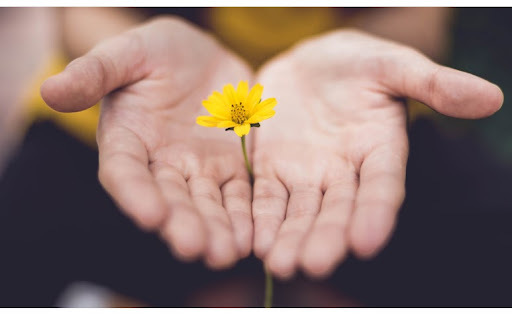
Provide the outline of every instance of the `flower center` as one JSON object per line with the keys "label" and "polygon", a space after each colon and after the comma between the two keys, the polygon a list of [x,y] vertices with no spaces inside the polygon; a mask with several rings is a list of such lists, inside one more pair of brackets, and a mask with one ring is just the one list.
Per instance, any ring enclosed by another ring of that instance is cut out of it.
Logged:
{"label": "flower center", "polygon": [[238,124],[242,124],[246,119],[246,111],[244,106],[241,101],[239,104],[232,104],[231,107],[231,117],[232,121]]}

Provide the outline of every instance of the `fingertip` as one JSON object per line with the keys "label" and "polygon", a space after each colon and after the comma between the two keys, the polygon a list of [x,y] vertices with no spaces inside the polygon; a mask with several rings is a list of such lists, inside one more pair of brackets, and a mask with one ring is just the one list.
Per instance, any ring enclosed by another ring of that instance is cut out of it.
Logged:
{"label": "fingertip", "polygon": [[178,218],[174,219],[172,218],[168,220],[164,228],[164,238],[170,246],[171,250],[175,256],[185,261],[192,261],[197,259],[203,254],[206,247],[205,238],[206,240],[206,233],[204,228],[200,224],[196,224],[197,220],[193,217],[184,213],[179,214],[188,217],[186,221],[180,221]]}
{"label": "fingertip", "polygon": [[228,214],[230,218],[233,231],[234,235],[234,239],[238,252],[240,258],[244,258],[250,255],[252,248],[251,248],[253,241],[253,225],[251,215],[244,210],[240,211],[234,210],[228,210]]}
{"label": "fingertip", "polygon": [[214,270],[224,270],[233,267],[236,262],[238,255],[236,249],[232,247],[224,247],[226,248],[211,250],[209,251],[207,257],[206,255],[205,261],[207,266]]}
{"label": "fingertip", "polygon": [[491,94],[489,104],[489,110],[487,114],[486,112],[486,116],[489,116],[493,114],[499,110],[503,106],[504,100],[504,94],[500,87],[498,85],[494,84],[491,83],[491,85],[490,89],[493,90],[489,93]]}
{"label": "fingertip", "polygon": [[239,258],[246,258],[251,254],[253,241],[253,229],[252,220],[249,214],[243,211],[237,216],[237,211],[230,211],[229,214],[233,231],[233,235],[234,241],[238,254]]}
{"label": "fingertip", "polygon": [[132,186],[124,184],[124,188],[112,187],[115,182],[109,182],[113,178],[111,177],[100,179],[100,180],[105,188],[113,197],[119,208],[128,216],[134,220],[138,227],[146,231],[152,231],[159,227],[165,219],[167,215],[167,207],[161,195],[150,186],[146,188],[143,186],[137,186],[138,189],[133,190],[129,190]]}
{"label": "fingertip", "polygon": [[133,219],[138,226],[146,230],[152,230],[159,227],[164,221],[168,214],[168,209],[167,204],[152,176],[144,163],[144,160],[140,161],[136,156],[132,156],[122,153],[116,153],[108,155],[106,150],[102,151],[100,146],[100,154],[98,178],[101,184],[124,213]]}
{"label": "fingertip", "polygon": [[188,262],[195,261],[201,256],[204,249],[204,245],[196,240],[187,239],[185,238],[181,238],[177,240],[169,241],[168,237],[165,237],[166,241],[169,243],[169,247],[174,256],[179,259],[183,261]]}
{"label": "fingertip", "polygon": [[325,237],[317,236],[319,237],[312,236],[313,238],[308,239],[300,259],[300,263],[303,270],[310,278],[320,279],[324,278],[331,274],[339,263],[343,260],[346,255],[346,246],[344,241],[339,238],[333,243],[331,242],[327,242]]}
{"label": "fingertip", "polygon": [[207,266],[214,270],[220,270],[227,269],[233,266],[236,262],[239,257],[238,251],[234,240],[227,236],[224,238],[216,238],[216,241],[210,242],[205,259]]}
{"label": "fingertip", "polygon": [[251,210],[251,187],[247,181],[241,181],[233,180],[223,185],[221,190],[223,199],[223,204],[227,212],[233,231],[235,240],[240,257],[244,258],[250,255],[252,249],[253,239],[253,222]]}
{"label": "fingertip", "polygon": [[93,56],[87,56],[76,59],[67,66],[65,70],[49,78],[43,82],[40,89],[42,97],[46,104],[57,111],[64,112],[71,112],[80,111],[92,107],[103,97],[105,92],[104,87],[105,72],[100,61]]}
{"label": "fingertip", "polygon": [[376,255],[378,250],[378,244],[373,240],[364,236],[359,235],[354,232],[351,236],[351,250],[358,258],[363,259],[370,259]]}
{"label": "fingertip", "polygon": [[279,252],[272,250],[268,255],[268,256],[265,260],[265,264],[267,268],[272,274],[272,275],[281,280],[289,280],[295,275],[296,267],[295,268],[296,263],[295,256],[293,256],[288,252]]}
{"label": "fingertip", "polygon": [[254,236],[253,249],[255,256],[263,260],[274,243],[274,242],[282,223],[285,218],[288,201],[288,191],[284,185],[277,179],[272,179],[256,178],[254,185],[254,196],[252,206],[252,212],[254,224]]}
{"label": "fingertip", "polygon": [[282,281],[290,280],[294,277],[296,272],[294,268],[290,266],[285,266],[282,264],[270,263],[266,265],[272,276]]}
{"label": "fingertip", "polygon": [[252,249],[251,248],[253,237],[252,229],[251,227],[247,227],[244,229],[242,229],[236,233],[235,237],[240,257],[244,258],[248,257],[251,253]]}
{"label": "fingertip", "polygon": [[165,203],[159,194],[155,194],[149,197],[145,197],[137,203],[133,202],[128,203],[124,206],[127,210],[130,216],[134,218],[137,224],[143,229],[147,231],[152,231],[159,227],[165,219],[167,215],[167,209]]}
{"label": "fingertip", "polygon": [[468,105],[468,118],[484,118],[492,115],[502,107],[504,100],[504,95],[500,87],[497,85],[478,77],[473,77],[475,86],[469,89],[473,92],[474,101]]}
{"label": "fingertip", "polygon": [[239,257],[242,259],[244,259],[250,256],[252,251],[252,250],[249,243],[249,246],[247,247],[239,248]]}
{"label": "fingertip", "polygon": [[60,112],[72,112],[82,110],[79,105],[75,103],[77,96],[74,90],[77,83],[66,71],[64,71],[56,75],[52,76],[45,80],[41,86],[41,96],[47,105],[53,109]]}
{"label": "fingertip", "polygon": [[306,251],[301,258],[301,266],[303,270],[309,277],[319,279],[326,277],[331,271],[332,266],[323,254],[319,254],[315,252],[310,251]]}
{"label": "fingertip", "polygon": [[335,267],[327,262],[316,259],[305,259],[301,264],[302,269],[307,276],[313,279],[320,280],[327,278],[331,274]]}
{"label": "fingertip", "polygon": [[263,231],[255,232],[255,233],[253,245],[253,251],[256,257],[263,260],[272,246],[274,239],[274,235],[272,231],[262,230]]}
{"label": "fingertip", "polygon": [[502,90],[496,85],[484,79],[469,73],[459,71],[449,68],[442,68],[436,76],[435,81],[431,83],[431,91],[434,107],[440,112],[446,115],[458,118],[475,119],[484,118],[493,114],[501,108],[504,100],[504,96]]}
{"label": "fingertip", "polygon": [[57,76],[53,76],[46,79],[42,84],[40,88],[40,94],[42,98],[48,106],[54,109],[59,111],[61,110],[56,99],[59,99],[60,97],[58,85],[59,85]]}
{"label": "fingertip", "polygon": [[264,247],[263,247],[259,244],[254,244],[253,248],[253,252],[255,256],[261,260],[263,260],[265,257],[268,251],[268,249]]}
{"label": "fingertip", "polygon": [[362,259],[369,259],[375,256],[385,245],[392,232],[394,224],[394,218],[386,214],[383,214],[376,211],[374,213],[361,211],[360,213],[355,215],[352,225],[349,232],[349,240],[351,249],[356,256]]}

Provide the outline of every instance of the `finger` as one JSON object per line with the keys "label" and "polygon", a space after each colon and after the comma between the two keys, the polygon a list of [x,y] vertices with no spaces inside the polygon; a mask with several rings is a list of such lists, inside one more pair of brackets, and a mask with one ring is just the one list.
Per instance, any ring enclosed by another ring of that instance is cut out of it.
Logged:
{"label": "finger", "polygon": [[99,179],[103,186],[122,210],[143,228],[150,229],[155,228],[161,224],[165,218],[167,211],[166,203],[148,167],[148,160],[146,148],[138,137],[129,130],[121,127],[100,131],[98,135],[99,159]]}
{"label": "finger", "polygon": [[407,152],[407,144],[384,146],[375,150],[366,157],[361,165],[359,186],[354,207],[354,212],[349,233],[350,244],[353,251],[360,257],[369,257],[374,255],[385,243],[391,234],[397,215],[405,196],[405,179]]}
{"label": "finger", "polygon": [[322,277],[326,276],[334,270],[337,264],[341,262],[347,253],[347,238],[346,234],[349,221],[353,208],[357,186],[357,182],[355,177],[352,173],[349,178],[345,180],[339,180],[331,184],[326,191],[323,198],[321,209],[304,243],[300,258],[300,263],[305,272],[311,276],[316,277]]}
{"label": "finger", "polygon": [[207,231],[208,236],[207,238],[206,263],[211,267],[217,269],[231,267],[238,258],[238,251],[236,245],[233,229],[227,213],[222,204],[222,195],[218,184],[211,179],[200,177],[191,177],[188,182],[189,187],[194,204],[198,209],[201,215]]}
{"label": "finger", "polygon": [[66,112],[80,111],[89,108],[98,102],[107,94],[116,89],[139,80],[145,75],[144,54],[144,48],[138,36],[133,32],[129,32],[107,40],[98,45],[85,55],[76,59],[68,65],[64,71],[46,80],[41,87],[41,94],[46,103],[55,110]]}
{"label": "finger", "polygon": [[250,255],[253,238],[253,225],[251,211],[251,186],[248,180],[240,179],[233,179],[224,184],[221,189],[224,208],[225,208],[227,212],[234,231],[234,235],[240,256],[245,257]]}
{"label": "finger", "polygon": [[285,186],[277,179],[257,178],[254,184],[254,197],[252,207],[254,226],[254,243],[253,247],[255,255],[261,259],[263,259],[273,243],[281,225],[284,220],[286,212],[286,208],[288,203],[288,192]]}
{"label": "finger", "polygon": [[498,86],[474,75],[439,65],[433,62],[418,52],[407,49],[407,51],[391,57],[390,61],[383,64],[385,73],[382,82],[399,96],[411,97],[424,103],[441,113],[453,117],[474,119],[488,116],[499,110],[503,103],[503,93]]}
{"label": "finger", "polygon": [[170,245],[176,256],[184,260],[192,260],[202,255],[206,247],[206,233],[204,224],[196,207],[192,200],[187,183],[182,175],[178,171],[171,167],[166,166],[164,167],[160,166],[153,169],[153,173],[167,204],[168,209],[168,214],[167,219],[162,227],[161,232],[164,238]]}
{"label": "finger", "polygon": [[265,260],[268,269],[277,276],[284,279],[292,276],[296,269],[298,262],[298,256],[301,245],[319,211],[323,195],[319,187],[305,186],[295,186],[291,191],[286,214],[286,218],[280,228],[275,241]]}

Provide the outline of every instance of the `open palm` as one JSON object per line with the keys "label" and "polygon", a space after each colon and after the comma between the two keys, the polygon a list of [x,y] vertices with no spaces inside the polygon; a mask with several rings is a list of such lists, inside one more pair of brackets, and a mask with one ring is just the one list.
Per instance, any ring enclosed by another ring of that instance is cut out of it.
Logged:
{"label": "open palm", "polygon": [[255,234],[251,217],[251,186],[239,148],[239,140],[234,134],[196,126],[196,117],[206,114],[200,104],[212,90],[220,90],[224,84],[251,79],[251,71],[244,63],[206,34],[175,18],[160,18],[99,45],[84,56],[72,62],[64,72],[47,80],[41,89],[45,101],[56,110],[69,112],[86,109],[105,97],[97,135],[100,157],[100,180],[105,188],[122,209],[142,227],[157,230],[179,257],[186,259],[201,257],[213,268],[227,267],[250,253],[252,240],[255,254],[264,259],[271,272],[281,277],[289,277],[300,267],[313,276],[327,275],[343,258],[349,249],[361,256],[371,256],[381,248],[389,236],[404,196],[405,169],[408,150],[404,97],[412,97],[449,116],[474,118],[490,115],[501,106],[503,96],[499,88],[477,77],[437,65],[412,49],[353,31],[338,31],[303,42],[270,62],[259,72],[258,79],[265,87],[265,96],[277,98],[276,116],[250,135],[255,180],[252,210]]}
{"label": "open palm", "polygon": [[63,73],[46,81],[42,88],[43,97],[54,108],[63,111],[81,110],[95,103],[105,96],[97,135],[100,157],[100,181],[120,207],[143,228],[157,229],[178,256],[184,259],[192,259],[202,256],[211,267],[218,268],[226,267],[250,253],[252,240],[251,187],[239,148],[239,140],[233,134],[202,128],[195,123],[197,116],[205,113],[200,104],[212,90],[218,90],[226,83],[251,78],[251,71],[242,61],[224,49],[211,37],[182,21],[172,18],[161,18],[99,45],[88,54],[71,63]]}
{"label": "open palm", "polygon": [[441,112],[452,116],[474,118],[490,115],[501,107],[502,95],[499,88],[477,77],[437,65],[414,50],[355,31],[338,31],[304,42],[267,64],[259,73],[258,81],[265,85],[265,92],[278,99],[277,114],[255,133],[253,158],[255,177],[253,211],[255,230],[254,248],[256,255],[264,259],[271,272],[282,278],[290,277],[300,266],[311,276],[322,276],[330,273],[351,249],[362,258],[373,255],[384,245],[393,228],[396,217],[404,198],[405,171],[408,152],[405,106],[402,97],[409,96],[425,103]]}

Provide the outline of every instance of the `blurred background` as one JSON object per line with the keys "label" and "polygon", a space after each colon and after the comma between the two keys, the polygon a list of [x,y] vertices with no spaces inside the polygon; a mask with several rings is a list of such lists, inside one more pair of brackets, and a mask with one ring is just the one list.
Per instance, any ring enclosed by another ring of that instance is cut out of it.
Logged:
{"label": "blurred background", "polygon": [[60,114],[48,108],[39,96],[39,86],[45,78],[60,71],[74,58],[83,54],[102,39],[115,35],[153,16],[164,14],[179,15],[216,35],[223,43],[249,61],[256,68],[274,55],[307,37],[338,28],[353,27],[415,47],[437,62],[478,75],[499,85],[505,94],[505,102],[501,110],[490,118],[476,121],[449,119],[414,101],[409,101],[410,156],[407,171],[407,195],[393,238],[380,255],[368,262],[350,258],[326,281],[312,281],[300,275],[290,282],[276,282],[275,306],[319,306],[323,307],[354,306],[437,306],[511,306],[512,248],[512,115],[508,99],[512,94],[512,44],[509,40],[512,23],[512,8],[0,8],[0,307],[119,307],[164,306],[250,307],[262,305],[264,279],[260,262],[253,257],[243,260],[231,271],[211,272],[200,263],[183,264],[173,258],[167,248],[155,235],[142,232],[120,213],[98,182],[95,132],[99,111],[98,105],[82,113]]}

